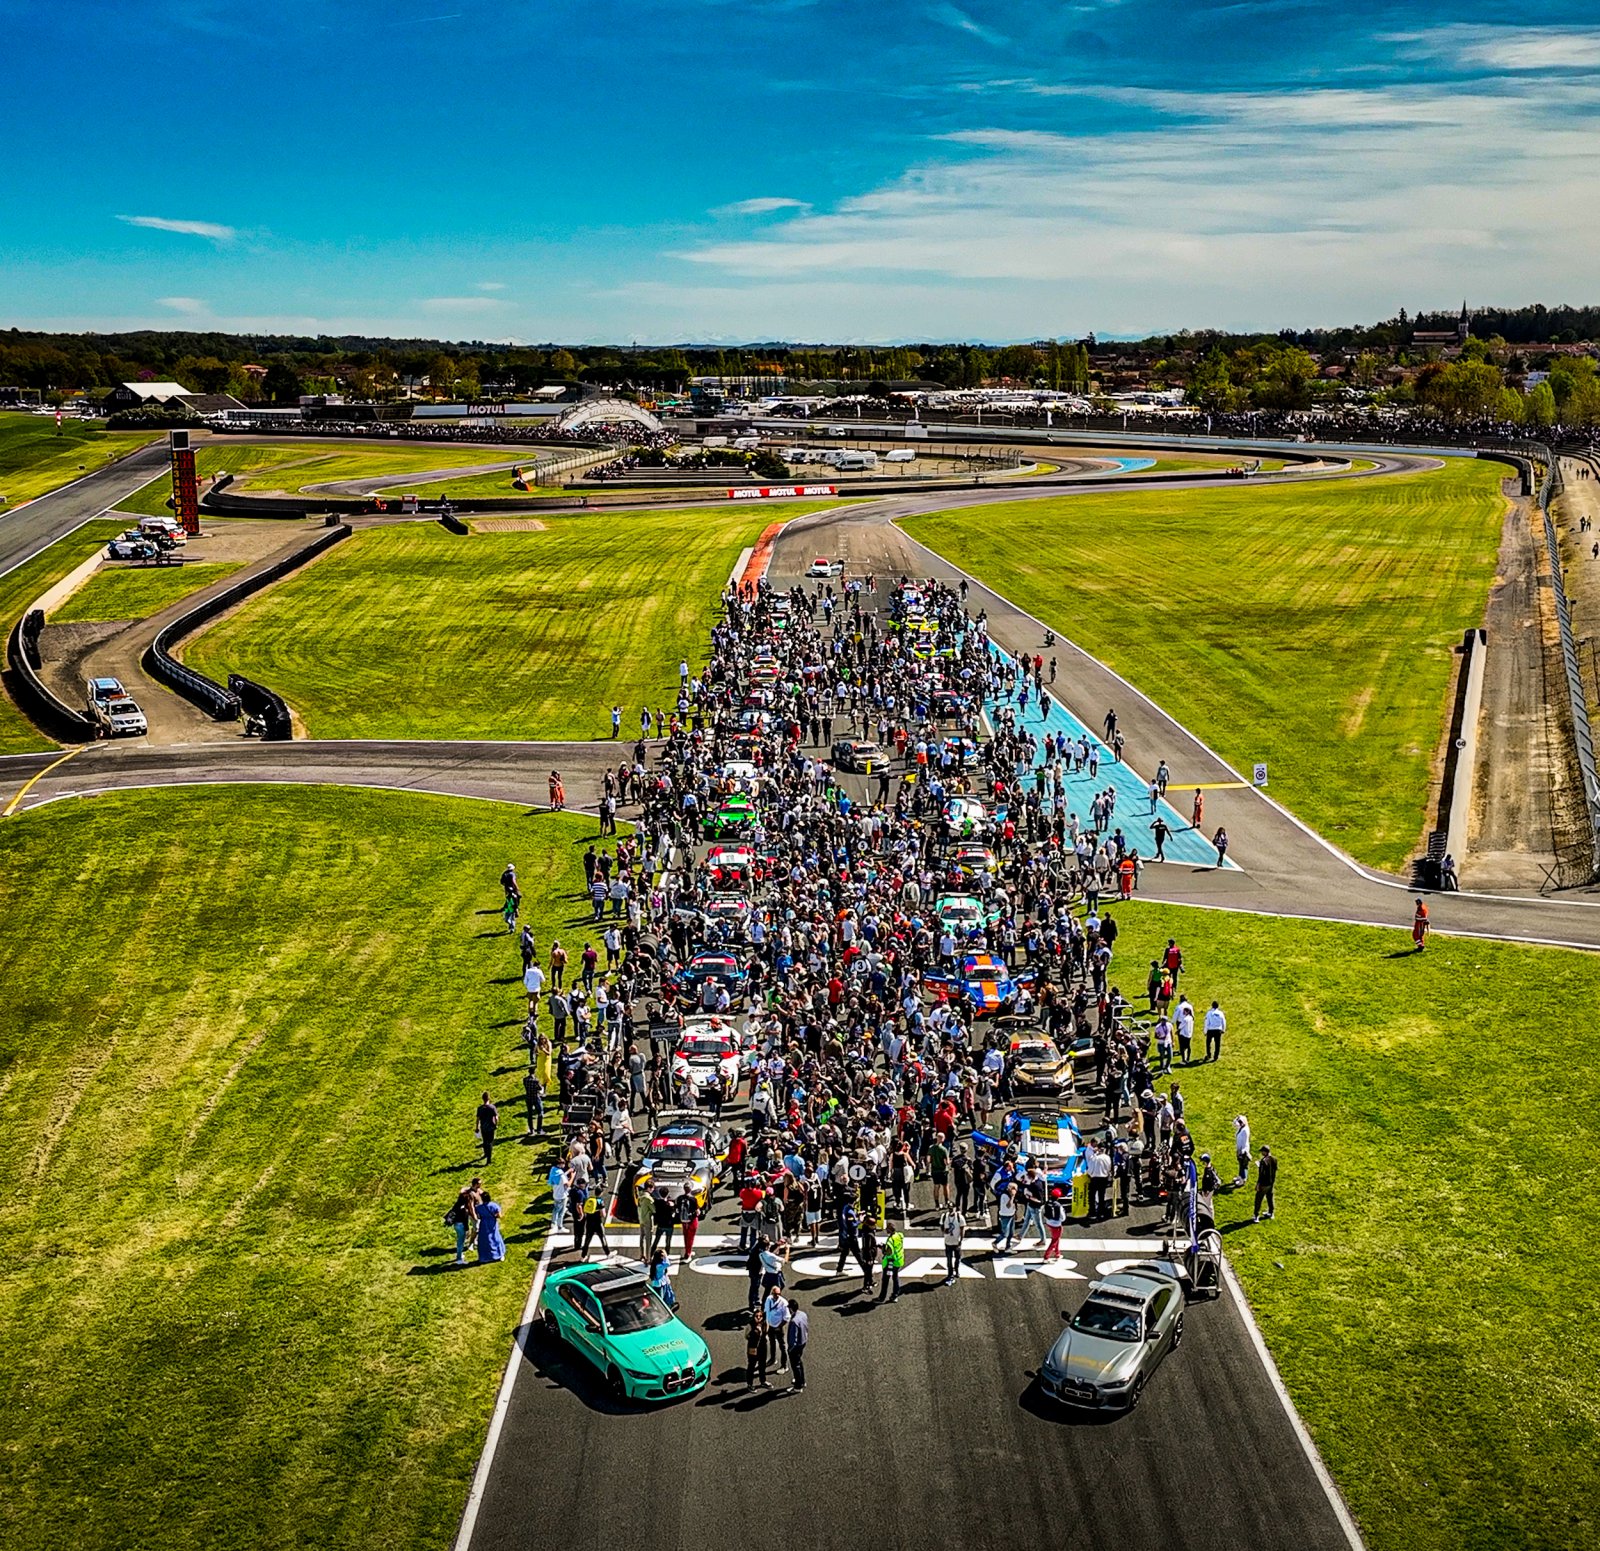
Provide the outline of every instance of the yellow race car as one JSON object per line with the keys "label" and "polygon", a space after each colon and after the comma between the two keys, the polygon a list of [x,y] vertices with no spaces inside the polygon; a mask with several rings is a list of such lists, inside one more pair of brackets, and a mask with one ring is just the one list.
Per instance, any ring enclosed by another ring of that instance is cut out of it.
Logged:
{"label": "yellow race car", "polygon": [[688,1183],[704,1211],[709,1208],[728,1146],[719,1126],[707,1117],[694,1113],[667,1118],[649,1138],[636,1175],[636,1195],[641,1202],[648,1197],[658,1183],[666,1186],[675,1199]]}

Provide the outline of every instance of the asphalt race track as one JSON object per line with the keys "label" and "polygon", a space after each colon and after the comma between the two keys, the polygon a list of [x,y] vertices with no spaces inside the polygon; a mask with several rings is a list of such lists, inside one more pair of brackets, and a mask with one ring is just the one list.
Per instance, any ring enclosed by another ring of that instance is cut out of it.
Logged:
{"label": "asphalt race track", "polygon": [[[1037,1272],[1038,1249],[997,1261],[986,1238],[969,1238],[973,1275],[946,1289],[934,1213],[924,1209],[911,1222],[907,1272],[897,1305],[863,1298],[854,1262],[842,1277],[812,1275],[800,1250],[788,1290],[812,1316],[805,1394],[788,1394],[789,1375],[771,1373],[772,1390],[745,1390],[743,1257],[730,1252],[730,1274],[675,1270],[681,1316],[704,1336],[713,1353],[713,1382],[698,1397],[653,1409],[616,1403],[588,1361],[536,1331],[529,1337],[470,1542],[471,1551],[534,1551],[577,1543],[649,1551],[718,1551],[724,1547],[809,1545],[877,1551],[916,1546],[988,1548],[1066,1544],[1092,1551],[1330,1551],[1350,1545],[1255,1351],[1231,1296],[1189,1305],[1183,1344],[1157,1370],[1138,1409],[1125,1417],[1072,1415],[1040,1395],[1030,1376],[1101,1263],[1148,1254],[1152,1239],[1131,1235],[1128,1218],[1069,1230],[1062,1243],[1069,1279]],[[715,1265],[704,1234],[738,1231],[720,1203],[696,1247],[696,1263]],[[637,1229],[612,1225],[613,1250],[637,1257]],[[577,1263],[563,1234],[552,1264]]]}

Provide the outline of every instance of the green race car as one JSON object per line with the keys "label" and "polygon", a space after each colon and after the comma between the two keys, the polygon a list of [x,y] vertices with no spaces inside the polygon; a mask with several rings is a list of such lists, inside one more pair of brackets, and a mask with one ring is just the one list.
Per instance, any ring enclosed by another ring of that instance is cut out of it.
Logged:
{"label": "green race car", "polygon": [[603,1374],[613,1395],[619,1399],[666,1400],[696,1393],[708,1383],[711,1364],[709,1349],[701,1337],[678,1319],[638,1268],[587,1263],[550,1273],[541,1292],[539,1320],[546,1335],[571,1345]]}
{"label": "green race car", "polygon": [[736,793],[728,798],[706,816],[703,827],[704,838],[708,840],[738,836],[744,833],[755,825],[757,817],[756,810],[746,794]]}

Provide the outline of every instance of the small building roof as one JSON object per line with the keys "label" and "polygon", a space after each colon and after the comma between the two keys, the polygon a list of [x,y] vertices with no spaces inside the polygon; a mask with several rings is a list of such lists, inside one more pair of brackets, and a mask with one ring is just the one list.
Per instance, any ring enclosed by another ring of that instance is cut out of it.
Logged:
{"label": "small building roof", "polygon": [[176,397],[191,397],[191,390],[175,382],[166,382],[125,382],[120,385],[142,399],[155,399],[164,400]]}

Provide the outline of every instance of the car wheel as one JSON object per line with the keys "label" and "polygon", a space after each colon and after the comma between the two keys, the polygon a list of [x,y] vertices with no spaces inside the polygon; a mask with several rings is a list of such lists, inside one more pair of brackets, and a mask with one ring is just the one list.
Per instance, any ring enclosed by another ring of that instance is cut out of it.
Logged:
{"label": "car wheel", "polygon": [[538,1324],[538,1331],[545,1340],[553,1345],[561,1344],[562,1336],[558,1320],[552,1310],[546,1309],[540,1312]]}
{"label": "car wheel", "polygon": [[622,1374],[614,1365],[607,1369],[607,1384],[612,1396],[619,1401],[625,1401],[628,1397],[625,1383]]}
{"label": "car wheel", "polygon": [[1175,1351],[1181,1344],[1184,1334],[1184,1318],[1180,1315],[1175,1325],[1170,1348]]}
{"label": "car wheel", "polygon": [[1137,1408],[1143,1391],[1145,1381],[1142,1375],[1135,1380],[1130,1393],[1127,1410],[1131,1412]]}

